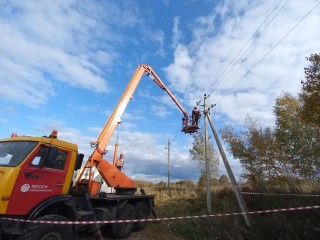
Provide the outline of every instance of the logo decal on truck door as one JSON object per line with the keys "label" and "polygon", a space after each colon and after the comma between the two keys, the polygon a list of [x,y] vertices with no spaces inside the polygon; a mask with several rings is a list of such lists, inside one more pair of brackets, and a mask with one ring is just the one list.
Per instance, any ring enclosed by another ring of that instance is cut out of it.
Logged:
{"label": "logo decal on truck door", "polygon": [[30,185],[28,184],[23,184],[21,187],[21,192],[28,192],[30,189]]}
{"label": "logo decal on truck door", "polygon": [[29,192],[27,191],[34,192],[52,192],[52,189],[48,189],[48,185],[37,185],[23,184],[21,187],[21,192]]}

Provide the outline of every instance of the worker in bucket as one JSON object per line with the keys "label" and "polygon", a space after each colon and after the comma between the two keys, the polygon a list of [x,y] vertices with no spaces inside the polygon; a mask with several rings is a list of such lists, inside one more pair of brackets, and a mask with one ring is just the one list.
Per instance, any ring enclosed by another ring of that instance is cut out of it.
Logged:
{"label": "worker in bucket", "polygon": [[120,172],[122,170],[124,162],[124,158],[123,160],[124,156],[124,154],[122,153],[121,152],[120,156],[119,160],[118,158],[115,165],[119,170]]}
{"label": "worker in bucket", "polygon": [[198,111],[197,107],[194,107],[193,111],[192,112],[192,125],[194,125],[198,126],[198,123],[200,115],[201,115],[199,109]]}

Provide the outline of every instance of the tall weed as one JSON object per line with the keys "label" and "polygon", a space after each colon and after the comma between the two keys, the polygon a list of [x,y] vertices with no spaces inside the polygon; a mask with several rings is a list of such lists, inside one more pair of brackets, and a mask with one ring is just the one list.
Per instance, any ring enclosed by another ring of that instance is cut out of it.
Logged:
{"label": "tall weed", "polygon": [[[200,218],[166,221],[161,222],[157,227],[165,228],[184,239],[240,239],[257,239],[261,240],[268,239],[320,239],[320,210],[304,210],[300,211],[271,213],[254,214],[249,216],[251,227],[247,227],[242,215],[234,216]],[[206,192],[202,189],[195,189],[173,188],[169,190],[167,187],[160,187],[147,189],[148,194],[155,194],[156,210],[159,217],[172,217],[194,215],[206,214]],[[258,195],[242,195],[249,211],[253,211],[315,205],[320,205],[320,198],[314,197]],[[217,187],[212,189],[212,206],[213,214],[240,212],[239,206],[233,190],[228,187]],[[299,193],[304,194],[308,193],[319,194],[319,191],[309,186],[307,187],[291,189],[280,189],[277,187],[261,186],[254,189],[246,187],[244,191],[276,193]],[[303,192],[299,189],[308,190],[308,192]]]}

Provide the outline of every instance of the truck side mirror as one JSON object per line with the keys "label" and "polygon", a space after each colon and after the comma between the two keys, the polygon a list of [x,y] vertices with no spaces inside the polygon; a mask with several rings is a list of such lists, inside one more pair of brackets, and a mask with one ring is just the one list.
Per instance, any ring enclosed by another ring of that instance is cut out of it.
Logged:
{"label": "truck side mirror", "polygon": [[74,170],[75,170],[75,171],[80,169],[83,161],[84,155],[85,154],[77,154],[77,157]]}

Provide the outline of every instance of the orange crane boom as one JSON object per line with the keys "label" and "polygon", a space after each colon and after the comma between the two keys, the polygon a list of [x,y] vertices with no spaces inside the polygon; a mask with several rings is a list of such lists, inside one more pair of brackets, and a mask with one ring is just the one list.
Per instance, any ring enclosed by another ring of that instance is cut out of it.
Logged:
{"label": "orange crane boom", "polygon": [[[124,92],[96,141],[91,145],[95,148],[92,154],[89,158],[77,180],[76,186],[86,185],[92,194],[93,193],[92,186],[93,186],[92,173],[92,168],[96,166],[101,176],[108,185],[110,187],[114,187],[120,190],[126,189],[136,191],[135,183],[128,177],[116,168],[114,165],[103,159],[105,149],[111,138],[117,125],[121,120],[121,118],[129,102],[132,98],[132,96],[142,77],[145,74],[151,78],[161,89],[165,90],[170,97],[182,112],[183,114],[183,126],[182,131],[186,133],[193,133],[197,131],[198,127],[196,126],[188,126],[188,115],[182,106],[165,85],[149,65],[141,64],[137,68]],[[89,177],[88,182],[81,178],[87,168],[89,168]]]}

